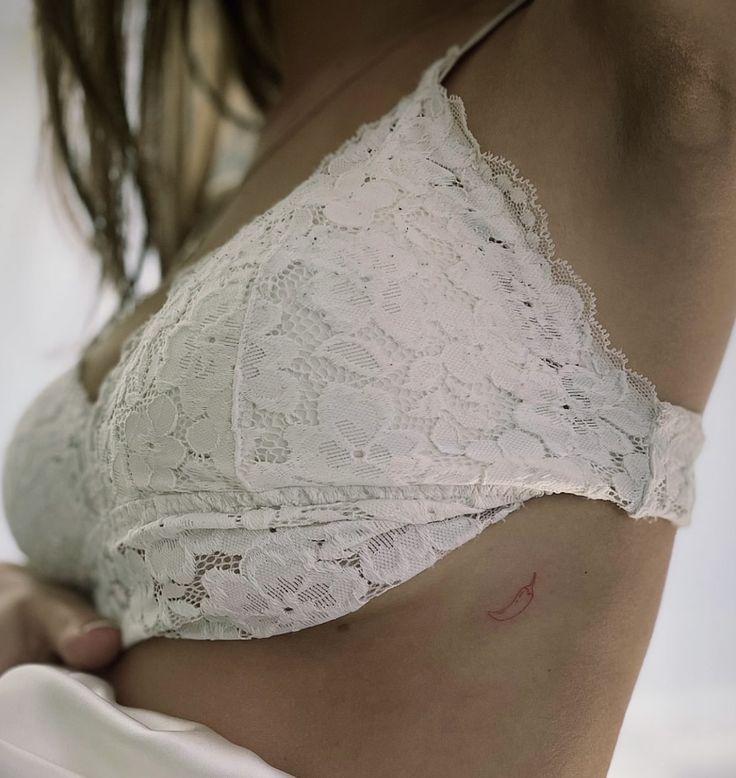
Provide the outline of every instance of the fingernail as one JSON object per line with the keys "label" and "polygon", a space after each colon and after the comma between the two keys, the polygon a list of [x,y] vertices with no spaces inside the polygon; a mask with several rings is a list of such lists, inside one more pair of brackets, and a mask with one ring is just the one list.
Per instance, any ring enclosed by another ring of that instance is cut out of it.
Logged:
{"label": "fingernail", "polygon": [[102,619],[92,621],[80,627],[77,634],[85,634],[95,629],[103,628],[107,627],[117,629],[117,625],[108,620]]}

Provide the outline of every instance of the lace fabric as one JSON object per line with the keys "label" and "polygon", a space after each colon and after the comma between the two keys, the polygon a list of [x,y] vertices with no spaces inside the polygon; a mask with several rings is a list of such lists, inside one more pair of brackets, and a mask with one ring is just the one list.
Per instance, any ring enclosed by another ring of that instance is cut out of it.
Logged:
{"label": "lace fabric", "polygon": [[200,639],[251,639],[303,629],[344,615],[420,572],[536,496],[562,492],[615,502],[632,518],[689,524],[695,493],[693,464],[704,442],[701,415],[659,399],[652,381],[630,369],[595,316],[595,295],[555,249],[535,188],[510,161],[482,152],[468,127],[462,99],[447,93],[440,79],[466,47],[453,46],[424,72],[415,90],[324,158],[310,177],[222,246],[178,275],[162,308],[133,332],[93,404],[86,399],[76,369],[65,372],[36,399],[19,423],[6,459],[4,494],[11,529],[33,568],[88,591],[100,613],[120,623],[125,648],[154,635]]}

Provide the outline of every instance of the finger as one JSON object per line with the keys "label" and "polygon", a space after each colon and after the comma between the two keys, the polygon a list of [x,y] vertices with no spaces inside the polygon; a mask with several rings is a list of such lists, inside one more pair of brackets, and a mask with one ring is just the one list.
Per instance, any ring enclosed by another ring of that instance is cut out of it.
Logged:
{"label": "finger", "polygon": [[[64,663],[82,670],[100,668],[110,663],[122,649],[120,629],[113,623],[105,620],[106,626],[100,624],[101,617],[83,596],[70,589],[42,583],[37,589],[29,603],[33,614],[32,621],[51,650],[60,656]],[[97,628],[85,630],[85,626]]]}
{"label": "finger", "polygon": [[55,650],[67,665],[84,670],[92,670],[99,669],[108,665],[118,656],[122,647],[120,629],[111,623],[97,619],[86,628],[82,627],[80,632],[66,632],[60,640],[58,646]]}
{"label": "finger", "polygon": [[30,662],[44,662],[44,655],[49,656],[48,648],[39,641],[30,639],[26,623],[27,619],[23,611],[22,602],[11,602],[6,596],[0,604],[2,615],[0,634],[0,675],[6,671],[19,664]]}

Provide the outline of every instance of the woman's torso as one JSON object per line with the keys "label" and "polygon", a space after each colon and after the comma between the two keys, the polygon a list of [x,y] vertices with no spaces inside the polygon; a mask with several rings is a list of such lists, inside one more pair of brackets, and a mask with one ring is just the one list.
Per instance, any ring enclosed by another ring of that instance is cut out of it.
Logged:
{"label": "woman's torso", "polygon": [[[667,521],[650,524],[629,520],[615,504],[562,494],[532,499],[506,522],[492,526],[424,572],[339,619],[315,627],[262,640],[229,641],[149,639],[130,648],[102,675],[113,684],[121,704],[152,709],[203,722],[234,742],[249,747],[271,764],[302,778],[383,775],[604,775],[654,623],[676,528]],[[533,4],[518,13],[456,65],[444,82],[449,92],[463,96],[471,126],[482,147],[523,163],[548,210],[558,249],[598,293],[601,319],[637,370],[651,377],[667,400],[686,403],[664,365],[655,362],[633,315],[626,316],[617,302],[640,286],[634,277],[622,282],[601,259],[618,253],[612,243],[600,246],[606,193],[598,184],[615,157],[608,120],[614,95],[585,43],[559,47],[565,56],[541,48],[544,9]],[[412,88],[421,69],[507,4],[483,2],[443,28],[429,31],[375,68],[304,127],[258,169],[202,247],[201,254],[225,241],[244,223],[294,189],[323,157],[363,122],[384,113]],[[126,334],[164,302],[164,290],[151,296],[85,354],[83,379],[90,396],[114,363]],[[495,620],[486,611],[503,608],[526,586],[531,599],[521,619]],[[570,107],[585,105],[585,126]]]}

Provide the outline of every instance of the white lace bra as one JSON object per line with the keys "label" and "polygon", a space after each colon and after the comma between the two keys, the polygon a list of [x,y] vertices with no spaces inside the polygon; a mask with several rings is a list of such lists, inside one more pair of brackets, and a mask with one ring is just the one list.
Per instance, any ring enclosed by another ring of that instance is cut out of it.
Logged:
{"label": "white lace bra", "polygon": [[154,635],[198,639],[251,639],[300,630],[343,616],[422,571],[535,496],[563,492],[614,502],[633,518],[662,518],[688,525],[694,499],[694,463],[703,443],[702,415],[659,399],[652,381],[630,369],[595,317],[595,294],[556,253],[534,186],[506,159],[482,152],[467,126],[463,104],[441,81],[462,53],[528,0],[517,0],[461,46],[455,45],[424,71],[416,88],[379,119],[364,125],[285,198],[244,226],[232,239],[179,274],[163,306],[126,339],[119,363],[106,375],[95,402],[89,402],[75,368],[63,373],[36,397],[16,426],[3,473],[5,509],[11,529],[33,570],[90,594],[98,611],[120,624],[125,648]]}

